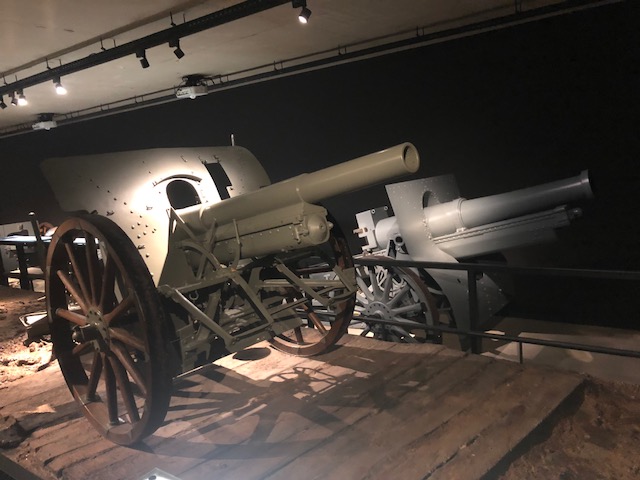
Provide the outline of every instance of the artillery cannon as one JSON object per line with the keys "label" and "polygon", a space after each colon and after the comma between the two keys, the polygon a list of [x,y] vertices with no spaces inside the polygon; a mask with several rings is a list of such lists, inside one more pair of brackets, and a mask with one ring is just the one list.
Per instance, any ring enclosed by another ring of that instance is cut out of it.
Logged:
{"label": "artillery cannon", "polygon": [[[460,197],[455,179],[450,175],[414,180],[387,185],[386,190],[395,215],[390,217],[387,206],[356,214],[358,236],[365,239],[364,255],[378,255],[404,260],[443,262],[473,261],[481,256],[523,246],[553,241],[556,229],[567,225],[582,213],[579,208],[571,208],[566,205],[593,197],[587,170],[578,176],[520,190],[469,200]],[[377,337],[399,341],[419,341],[424,329],[415,330],[417,325],[434,325],[438,323],[439,313],[445,309],[458,328],[470,329],[467,272],[452,270],[365,267],[357,269],[358,294],[355,316],[381,319],[381,323],[365,322],[365,332],[372,331]],[[479,326],[509,302],[497,279],[486,274],[477,280]],[[439,341],[438,333],[430,333],[432,340]]]}
{"label": "artillery cannon", "polygon": [[54,348],[61,370],[80,409],[103,436],[118,444],[129,445],[152,433],[163,421],[170,401],[172,377],[264,340],[286,353],[305,356],[321,353],[334,344],[345,332],[352,316],[356,289],[353,265],[347,244],[323,207],[314,204],[322,199],[418,171],[419,155],[411,143],[402,145],[271,185],[265,170],[248,150],[238,147],[159,149],[47,160],[41,166],[63,210],[83,212],[61,223],[51,241],[46,266],[47,309]]}

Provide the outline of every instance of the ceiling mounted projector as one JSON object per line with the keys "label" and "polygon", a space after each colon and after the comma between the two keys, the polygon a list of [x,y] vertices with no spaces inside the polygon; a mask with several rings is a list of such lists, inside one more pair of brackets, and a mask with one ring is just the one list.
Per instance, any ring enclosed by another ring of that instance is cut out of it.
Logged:
{"label": "ceiling mounted projector", "polygon": [[182,77],[183,83],[175,88],[175,94],[178,99],[187,98],[194,99],[199,96],[207,95],[208,91],[207,80],[210,78],[200,74],[193,74]]}
{"label": "ceiling mounted projector", "polygon": [[49,120],[47,121],[41,121],[37,122],[32,125],[33,130],[49,130],[57,127],[57,122],[54,120]]}
{"label": "ceiling mounted projector", "polygon": [[194,99],[199,96],[208,95],[208,87],[205,85],[194,85],[192,86],[181,86],[176,88],[176,94],[175,92],[177,98],[187,98]]}
{"label": "ceiling mounted projector", "polygon": [[38,115],[38,121],[32,125],[32,130],[49,130],[57,127],[57,122],[53,119],[54,115],[53,113],[42,113]]}

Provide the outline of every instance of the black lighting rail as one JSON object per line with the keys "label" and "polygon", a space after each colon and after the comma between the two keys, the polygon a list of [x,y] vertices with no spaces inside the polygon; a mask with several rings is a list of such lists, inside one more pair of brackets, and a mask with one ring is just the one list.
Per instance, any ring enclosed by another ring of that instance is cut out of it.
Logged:
{"label": "black lighting rail", "polygon": [[[527,11],[517,11],[513,14],[472,24],[430,33],[424,33],[431,25],[368,40],[308,54],[221,75],[217,84],[209,87],[209,92],[215,92],[352,62],[457,39],[553,17],[559,15],[575,13],[582,10],[631,1],[627,0],[568,0]],[[125,53],[97,64],[138,52],[151,39],[163,34],[162,40],[153,42],[152,46],[160,45],[176,37],[185,36],[286,3],[292,0],[270,1],[249,0],[237,5],[214,13],[116,48],[137,44]],[[58,126],[63,126],[170,102],[176,101],[173,87],[165,89],[75,111],[56,115]],[[245,7],[244,13],[189,32],[176,30],[197,22],[203,22],[210,17],[223,16],[229,10]],[[21,83],[39,75],[43,79],[28,86],[51,80],[57,76],[64,76],[60,69],[97,57],[108,52],[103,52],[25,79]],[[0,139],[32,132],[30,122],[0,128]],[[360,48],[371,41],[378,41],[410,33],[410,37],[402,40],[392,41],[370,47]],[[0,94],[7,94],[19,89],[14,83],[0,87]],[[261,4],[260,8],[247,13],[248,4]],[[87,65],[65,73],[72,73],[94,65]],[[292,61],[297,63],[290,66],[284,66]],[[314,59],[325,55],[330,55],[326,58]],[[298,3],[291,3],[295,9]]]}
{"label": "black lighting rail", "polygon": [[49,81],[121,58],[141,52],[151,48],[240,19],[291,2],[291,0],[247,0],[241,3],[225,8],[210,14],[169,28],[142,38],[96,53],[75,61],[56,67],[8,84],[0,85],[0,95],[7,95]]}

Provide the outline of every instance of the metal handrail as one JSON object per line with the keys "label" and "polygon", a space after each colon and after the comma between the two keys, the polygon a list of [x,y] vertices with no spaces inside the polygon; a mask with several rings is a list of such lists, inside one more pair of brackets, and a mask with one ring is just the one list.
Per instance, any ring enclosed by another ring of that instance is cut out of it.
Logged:
{"label": "metal handrail", "polygon": [[[455,334],[459,336],[467,336],[472,338],[471,349],[473,353],[481,353],[480,338],[487,338],[495,339],[518,343],[519,361],[524,363],[522,348],[523,343],[559,348],[635,358],[640,358],[640,350],[629,350],[577,343],[538,339],[527,337],[517,337],[505,334],[495,334],[477,330],[478,326],[478,314],[477,281],[481,273],[510,273],[519,275],[584,278],[608,280],[640,281],[640,271],[585,269],[538,267],[513,267],[515,266],[475,263],[455,263],[386,259],[378,257],[372,258],[364,256],[354,258],[355,264],[365,266],[400,267],[467,271],[470,324],[471,329],[465,330],[437,325],[420,324],[419,328],[429,331]],[[380,319],[365,317],[357,317],[357,321],[375,321]],[[405,326],[407,324],[385,320],[385,324]]]}

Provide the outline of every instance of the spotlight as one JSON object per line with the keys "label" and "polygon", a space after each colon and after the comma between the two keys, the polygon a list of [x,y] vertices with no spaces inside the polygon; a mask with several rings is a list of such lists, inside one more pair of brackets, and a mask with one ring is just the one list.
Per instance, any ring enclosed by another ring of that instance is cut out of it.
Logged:
{"label": "spotlight", "polygon": [[140,59],[140,63],[142,67],[142,68],[147,69],[150,65],[146,57],[146,52],[145,50],[141,50],[136,52],[136,57]]}
{"label": "spotlight", "polygon": [[176,38],[169,41],[169,47],[171,48],[175,48],[174,53],[177,58],[180,59],[185,56],[185,55],[184,51],[180,48],[180,44],[179,39]]}
{"label": "spotlight", "polygon": [[311,15],[311,10],[307,8],[306,0],[292,0],[292,7],[295,8],[301,7],[302,9],[298,16],[299,21],[304,24],[308,23],[309,18]]}
{"label": "spotlight", "polygon": [[2,109],[3,110],[7,108],[7,104],[4,101],[4,99],[2,95],[0,95],[0,109]]}
{"label": "spotlight", "polygon": [[67,94],[67,90],[61,83],[60,77],[55,77],[57,78],[54,78],[53,82],[55,86],[55,90],[58,95],[65,95]]}
{"label": "spotlight", "polygon": [[16,106],[18,105],[18,100],[16,99],[15,92],[12,92],[11,95],[11,105]]}
{"label": "spotlight", "polygon": [[28,105],[28,102],[22,90],[21,89],[18,93],[18,100],[17,102],[19,106],[24,106]]}
{"label": "spotlight", "polygon": [[305,6],[306,7],[303,7],[298,17],[299,21],[304,24],[308,23],[309,17],[310,17],[312,12]]}

